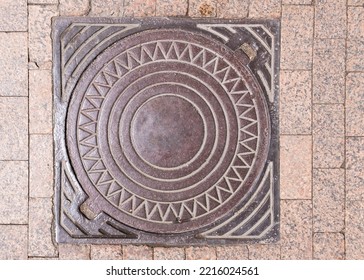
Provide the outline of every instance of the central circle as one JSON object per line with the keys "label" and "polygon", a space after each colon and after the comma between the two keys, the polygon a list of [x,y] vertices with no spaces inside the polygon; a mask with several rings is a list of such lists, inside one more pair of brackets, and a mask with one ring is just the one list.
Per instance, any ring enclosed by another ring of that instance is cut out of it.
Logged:
{"label": "central circle", "polygon": [[203,120],[196,107],[191,103],[185,99],[171,94],[165,94],[147,100],[137,111],[134,117],[131,125],[132,139],[133,146],[140,157],[145,161],[154,166],[164,168],[172,168],[187,164],[198,152],[202,146],[204,135],[204,125]]}

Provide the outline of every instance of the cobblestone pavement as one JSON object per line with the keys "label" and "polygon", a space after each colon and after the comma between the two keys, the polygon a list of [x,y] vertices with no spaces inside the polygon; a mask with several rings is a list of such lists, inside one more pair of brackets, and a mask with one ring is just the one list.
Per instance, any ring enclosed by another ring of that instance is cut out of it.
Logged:
{"label": "cobblestone pavement", "polygon": [[[364,0],[161,0],[0,0],[0,229],[0,259],[243,259],[364,259],[364,9]],[[53,156],[52,123],[52,77],[51,18],[58,15],[85,16],[178,16],[232,18],[281,18],[282,29],[281,36],[280,108],[281,154],[281,240],[275,244],[205,247],[169,248],[141,246],[99,245],[56,245],[52,239]]]}

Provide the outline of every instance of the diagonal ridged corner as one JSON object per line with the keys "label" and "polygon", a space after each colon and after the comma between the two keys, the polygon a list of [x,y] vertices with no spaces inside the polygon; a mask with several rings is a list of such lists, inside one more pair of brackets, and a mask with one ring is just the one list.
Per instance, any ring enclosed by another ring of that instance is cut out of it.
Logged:
{"label": "diagonal ridged corner", "polygon": [[74,18],[56,18],[53,22],[54,77],[56,194],[55,198],[56,236],[58,242],[85,243],[186,245],[273,242],[278,239],[279,218],[278,83],[279,41],[279,25],[276,21],[203,20],[156,18],[144,19]]}

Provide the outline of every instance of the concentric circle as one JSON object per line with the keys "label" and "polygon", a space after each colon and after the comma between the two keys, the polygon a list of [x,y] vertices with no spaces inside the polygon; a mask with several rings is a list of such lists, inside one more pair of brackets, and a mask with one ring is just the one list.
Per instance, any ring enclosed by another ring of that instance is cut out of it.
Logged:
{"label": "concentric circle", "polygon": [[267,155],[269,132],[267,107],[260,90],[248,69],[238,63],[234,53],[223,45],[197,34],[181,30],[159,30],[142,32],[124,39],[103,52],[87,70],[78,84],[72,98],[67,121],[67,143],[71,160],[78,178],[90,197],[97,197],[103,211],[111,213],[130,226],[153,232],[185,232],[209,224],[233,207],[249,189],[262,168]]}

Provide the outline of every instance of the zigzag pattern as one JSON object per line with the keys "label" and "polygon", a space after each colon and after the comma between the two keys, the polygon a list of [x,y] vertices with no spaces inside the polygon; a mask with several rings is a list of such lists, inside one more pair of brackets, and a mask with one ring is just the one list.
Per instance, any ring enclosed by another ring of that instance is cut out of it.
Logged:
{"label": "zigzag pattern", "polygon": [[231,217],[229,219],[215,227],[201,234],[204,238],[213,239],[255,239],[263,237],[275,226],[274,215],[274,191],[273,164],[271,161],[267,167],[263,178],[257,189],[243,207]]}
{"label": "zigzag pattern", "polygon": [[212,34],[221,40],[225,43],[228,43],[231,38],[238,33],[245,35],[246,41],[253,40],[255,44],[259,45],[261,49],[266,52],[267,56],[266,61],[262,63],[258,62],[259,64],[256,72],[258,80],[263,88],[265,90],[270,102],[273,102],[276,89],[274,87],[274,73],[275,49],[274,51],[275,43],[275,37],[269,29],[269,28],[262,24],[197,24],[197,27],[208,32]]}
{"label": "zigzag pattern", "polygon": [[[177,41],[159,41],[145,44],[129,50],[121,54],[102,69],[89,88],[82,105],[79,127],[79,149],[87,172],[91,180],[102,194],[112,203],[122,211],[142,219],[168,223],[194,219],[215,209],[231,197],[243,183],[255,159],[258,139],[258,124],[255,105],[252,100],[249,92],[241,78],[237,75],[235,70],[221,58],[206,49],[195,45]],[[207,72],[222,84],[226,91],[234,101],[238,115],[240,131],[238,154],[229,171],[218,183],[207,192],[189,200],[173,203],[162,203],[148,200],[131,193],[117,182],[107,170],[99,153],[97,139],[97,121],[103,101],[115,83],[128,72],[142,65],[162,60],[171,61],[181,61],[198,67]]]}

